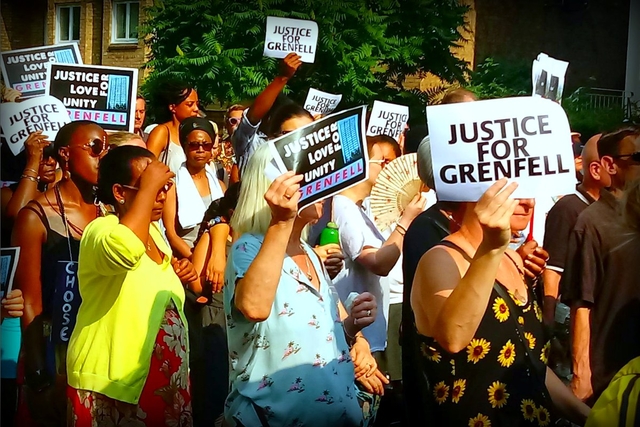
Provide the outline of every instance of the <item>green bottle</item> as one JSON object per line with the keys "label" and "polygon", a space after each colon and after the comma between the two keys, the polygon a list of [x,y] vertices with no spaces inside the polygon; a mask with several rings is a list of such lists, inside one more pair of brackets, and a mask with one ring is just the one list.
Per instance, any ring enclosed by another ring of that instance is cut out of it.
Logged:
{"label": "green bottle", "polygon": [[339,232],[337,224],[333,222],[329,222],[326,227],[322,231],[320,237],[320,247],[325,245],[334,243],[339,245],[340,243]]}

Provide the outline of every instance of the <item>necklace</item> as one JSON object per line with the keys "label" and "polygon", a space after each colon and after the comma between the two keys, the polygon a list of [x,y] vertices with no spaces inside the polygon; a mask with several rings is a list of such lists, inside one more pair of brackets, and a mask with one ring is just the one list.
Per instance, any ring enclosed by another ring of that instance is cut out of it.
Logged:
{"label": "necklace", "polygon": [[309,262],[309,258],[307,254],[302,245],[300,245],[300,249],[303,251],[303,255],[305,260],[306,268],[307,266],[307,271],[305,274],[309,281],[311,282],[312,280],[311,266]]}

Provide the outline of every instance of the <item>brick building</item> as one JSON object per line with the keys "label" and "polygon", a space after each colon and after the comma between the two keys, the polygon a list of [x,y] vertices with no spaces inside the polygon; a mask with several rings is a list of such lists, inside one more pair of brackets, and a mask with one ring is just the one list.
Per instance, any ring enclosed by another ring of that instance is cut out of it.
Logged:
{"label": "brick building", "polygon": [[2,51],[73,41],[77,42],[84,62],[88,64],[140,68],[145,62],[146,56],[144,43],[138,38],[138,29],[141,24],[141,13],[144,8],[150,6],[154,0],[30,0],[26,2],[22,0],[1,0],[0,5],[2,18],[0,24],[1,47]]}

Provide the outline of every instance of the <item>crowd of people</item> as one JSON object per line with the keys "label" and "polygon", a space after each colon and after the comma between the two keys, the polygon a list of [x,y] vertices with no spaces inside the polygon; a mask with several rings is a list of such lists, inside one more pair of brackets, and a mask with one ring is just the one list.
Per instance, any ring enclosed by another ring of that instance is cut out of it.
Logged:
{"label": "crowd of people", "polygon": [[[220,128],[200,110],[196,88],[175,81],[164,84],[150,102],[140,95],[135,104],[135,132],[107,132],[97,123],[79,120],[65,125],[53,140],[39,131],[28,136],[22,155],[13,159],[3,150],[2,246],[21,248],[12,290],[2,301],[2,424],[21,426],[214,426],[243,427],[452,425],[456,426],[583,425],[607,395],[607,388],[618,372],[640,357],[640,290],[634,265],[640,257],[640,127],[628,126],[573,142],[577,169],[576,193],[554,198],[551,210],[537,210],[535,199],[513,199],[517,184],[503,179],[493,183],[477,202],[440,202],[433,174],[430,141],[425,123],[410,123],[399,141],[384,135],[367,137],[368,179],[299,211],[301,176],[289,171],[271,181],[264,172],[274,159],[267,142],[319,119],[281,94],[303,62],[293,53],[282,60],[281,73],[248,105],[231,105]],[[415,152],[422,187],[389,229],[378,229],[368,200],[381,171],[395,158]],[[477,102],[476,95],[464,89],[449,90],[442,103]],[[319,236],[330,221],[338,228],[340,244],[320,245]],[[533,214],[546,217],[543,242],[531,239]],[[156,126],[147,126],[147,108],[153,109]],[[13,93],[2,102],[16,102]]]}

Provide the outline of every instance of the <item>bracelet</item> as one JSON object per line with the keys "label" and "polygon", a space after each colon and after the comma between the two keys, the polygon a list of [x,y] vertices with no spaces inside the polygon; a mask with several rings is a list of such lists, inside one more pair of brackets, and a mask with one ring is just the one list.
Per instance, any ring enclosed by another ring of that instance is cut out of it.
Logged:
{"label": "bracelet", "polygon": [[209,228],[210,228],[216,225],[226,223],[226,221],[223,217],[219,216],[217,216],[208,221],[208,224]]}
{"label": "bracelet", "polygon": [[31,168],[25,168],[23,172],[30,171],[36,174],[37,175],[38,175],[38,171]]}
{"label": "bracelet", "polygon": [[28,179],[36,183],[39,183],[39,177],[35,177],[24,174],[23,174],[20,179]]}
{"label": "bracelet", "polygon": [[404,236],[408,230],[402,225],[397,221],[396,224],[396,230],[400,229],[404,232],[403,233],[399,233]]}

